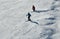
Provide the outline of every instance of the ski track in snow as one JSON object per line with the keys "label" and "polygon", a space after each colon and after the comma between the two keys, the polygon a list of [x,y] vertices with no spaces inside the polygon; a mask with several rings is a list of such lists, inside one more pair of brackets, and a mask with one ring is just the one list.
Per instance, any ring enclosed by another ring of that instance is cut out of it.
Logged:
{"label": "ski track in snow", "polygon": [[[60,21],[60,13],[59,15],[60,11],[60,0],[48,0],[50,1],[46,0],[47,1],[41,0],[36,0],[38,1],[34,0],[0,0],[0,39],[59,39],[60,37],[60,30],[58,29],[60,29],[59,25]],[[26,15],[29,11],[30,12],[32,16],[31,15],[31,20],[33,21],[27,21],[27,19]],[[36,6],[36,10],[34,13],[31,9],[31,6],[34,5]]]}

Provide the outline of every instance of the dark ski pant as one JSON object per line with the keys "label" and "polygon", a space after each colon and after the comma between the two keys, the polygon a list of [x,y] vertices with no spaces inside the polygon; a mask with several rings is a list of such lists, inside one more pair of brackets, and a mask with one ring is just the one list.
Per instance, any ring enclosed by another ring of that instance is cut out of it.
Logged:
{"label": "dark ski pant", "polygon": [[28,21],[31,21],[30,16],[28,16]]}

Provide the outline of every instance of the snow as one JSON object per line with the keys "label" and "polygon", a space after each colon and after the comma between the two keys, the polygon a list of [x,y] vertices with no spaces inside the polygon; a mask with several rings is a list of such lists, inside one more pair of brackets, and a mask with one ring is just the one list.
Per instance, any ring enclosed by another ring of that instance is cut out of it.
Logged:
{"label": "snow", "polygon": [[[0,0],[0,39],[59,39],[60,37],[60,0]],[[26,15],[29,11],[31,15],[31,20],[33,21],[27,21],[27,16]],[[35,5],[36,9],[36,10],[34,13],[31,8],[32,8],[32,5]]]}

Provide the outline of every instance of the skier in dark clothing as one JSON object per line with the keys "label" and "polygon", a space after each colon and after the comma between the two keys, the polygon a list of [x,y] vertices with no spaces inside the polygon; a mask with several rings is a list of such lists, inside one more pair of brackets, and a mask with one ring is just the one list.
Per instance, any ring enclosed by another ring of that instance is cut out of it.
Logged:
{"label": "skier in dark clothing", "polygon": [[30,16],[31,18],[31,15],[28,11],[27,17],[28,15],[28,21],[31,21]]}
{"label": "skier in dark clothing", "polygon": [[35,10],[35,6],[33,4],[32,9],[34,12]]}
{"label": "skier in dark clothing", "polygon": [[[32,22],[33,23],[38,24],[38,22],[32,21],[30,17],[31,17],[31,15],[28,11],[28,14],[26,16],[28,17],[28,21]],[[27,22],[27,21],[26,20],[26,22]]]}

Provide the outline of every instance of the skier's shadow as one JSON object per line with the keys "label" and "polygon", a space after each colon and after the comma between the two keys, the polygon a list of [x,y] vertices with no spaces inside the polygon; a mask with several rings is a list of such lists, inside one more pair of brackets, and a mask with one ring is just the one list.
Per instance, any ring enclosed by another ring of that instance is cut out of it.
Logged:
{"label": "skier's shadow", "polygon": [[39,25],[39,23],[35,21],[31,21],[33,20],[29,21],[31,22]]}
{"label": "skier's shadow", "polygon": [[35,10],[34,12],[40,13],[41,12],[46,12],[50,10]]}

